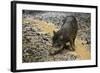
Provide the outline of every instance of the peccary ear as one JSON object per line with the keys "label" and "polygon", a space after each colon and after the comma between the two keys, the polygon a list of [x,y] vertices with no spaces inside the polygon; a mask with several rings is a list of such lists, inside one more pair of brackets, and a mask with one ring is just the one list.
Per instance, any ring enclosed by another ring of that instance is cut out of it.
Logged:
{"label": "peccary ear", "polygon": [[54,30],[53,32],[54,36],[56,33]]}

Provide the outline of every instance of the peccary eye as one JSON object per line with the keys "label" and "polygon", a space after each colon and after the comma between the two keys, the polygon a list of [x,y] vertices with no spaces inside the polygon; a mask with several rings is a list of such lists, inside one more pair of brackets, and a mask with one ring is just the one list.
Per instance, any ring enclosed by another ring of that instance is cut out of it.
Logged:
{"label": "peccary eye", "polygon": [[62,34],[60,37],[61,41],[63,38]]}

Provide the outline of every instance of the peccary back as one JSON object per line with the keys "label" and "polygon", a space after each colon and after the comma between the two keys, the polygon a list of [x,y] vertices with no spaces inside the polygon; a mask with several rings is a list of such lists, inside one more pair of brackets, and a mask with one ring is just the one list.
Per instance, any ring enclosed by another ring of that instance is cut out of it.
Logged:
{"label": "peccary back", "polygon": [[63,24],[60,30],[56,32],[54,30],[53,42],[53,46],[62,48],[65,47],[67,42],[69,42],[72,49],[70,50],[75,50],[75,40],[77,33],[78,27],[76,18],[73,16],[67,16],[65,19]]}

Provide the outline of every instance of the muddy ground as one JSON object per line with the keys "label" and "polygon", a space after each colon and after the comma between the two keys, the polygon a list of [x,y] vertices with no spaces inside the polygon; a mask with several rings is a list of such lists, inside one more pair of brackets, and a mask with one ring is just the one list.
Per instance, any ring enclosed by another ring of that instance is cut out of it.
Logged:
{"label": "muddy ground", "polygon": [[[92,34],[90,34],[91,28],[90,30],[91,24],[91,20],[90,22],[91,17],[89,13],[79,13],[63,12],[57,12],[35,11],[24,10],[23,12],[22,25],[22,52],[23,50],[22,56],[23,56],[22,60],[24,63],[33,62],[37,62],[54,61],[61,61],[78,60],[84,60],[91,59],[91,46],[90,48],[91,43],[90,39],[91,39],[90,35]],[[52,41],[53,33],[54,29],[56,31],[60,29],[62,24],[63,24],[63,21],[66,16],[68,16],[71,15],[75,16],[78,22],[78,32],[75,42],[75,48],[76,50],[74,51],[70,51],[69,48],[71,47],[68,47],[68,49],[64,49],[52,47]]]}

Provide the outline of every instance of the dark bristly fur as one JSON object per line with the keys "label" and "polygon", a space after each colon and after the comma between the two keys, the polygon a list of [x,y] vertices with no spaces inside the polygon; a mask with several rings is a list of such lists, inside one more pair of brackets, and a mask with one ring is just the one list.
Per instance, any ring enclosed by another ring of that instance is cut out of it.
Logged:
{"label": "dark bristly fur", "polygon": [[52,39],[53,39],[53,46],[56,47],[60,47],[61,48],[65,47],[67,42],[69,42],[71,47],[71,50],[74,51],[75,49],[75,40],[77,33],[78,27],[76,18],[73,16],[67,16],[65,19],[63,24],[60,30],[56,32],[54,30],[54,35]]}

